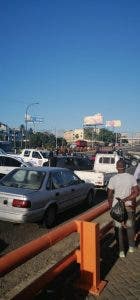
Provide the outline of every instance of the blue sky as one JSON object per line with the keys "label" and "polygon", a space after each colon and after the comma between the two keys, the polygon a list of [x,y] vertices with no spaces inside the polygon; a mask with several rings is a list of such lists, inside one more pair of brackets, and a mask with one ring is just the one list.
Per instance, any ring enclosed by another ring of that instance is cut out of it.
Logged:
{"label": "blue sky", "polygon": [[122,124],[121,131],[128,131],[133,132],[140,131],[140,32],[140,0],[134,0],[40,0],[0,0],[0,121],[12,127],[17,127],[24,123],[24,116],[28,104],[35,102],[40,103],[29,108],[29,115],[42,117],[45,122],[36,125],[36,129],[49,130],[61,129],[66,130],[83,127],[83,117],[101,113],[105,120],[121,120]]}

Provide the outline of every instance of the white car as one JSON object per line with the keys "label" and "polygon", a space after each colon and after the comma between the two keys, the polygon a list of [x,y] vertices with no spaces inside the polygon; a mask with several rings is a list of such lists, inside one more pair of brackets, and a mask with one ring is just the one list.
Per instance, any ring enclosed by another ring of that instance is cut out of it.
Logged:
{"label": "white car", "polygon": [[31,165],[38,166],[48,166],[49,164],[49,151],[45,151],[34,149],[23,149],[22,153],[20,155],[25,162],[30,162],[33,164]]}
{"label": "white car", "polygon": [[7,174],[14,169],[23,166],[28,167],[33,165],[30,163],[25,163],[21,157],[20,158],[18,157],[13,156],[9,154],[8,155],[0,154],[0,178],[1,178]]}

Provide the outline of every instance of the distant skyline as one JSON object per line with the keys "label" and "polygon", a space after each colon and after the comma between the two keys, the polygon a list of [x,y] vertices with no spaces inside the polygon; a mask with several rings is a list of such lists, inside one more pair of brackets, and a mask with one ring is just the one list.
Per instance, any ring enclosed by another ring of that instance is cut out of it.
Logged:
{"label": "distant skyline", "polygon": [[35,125],[36,130],[49,130],[53,131],[72,130],[83,126],[84,117],[99,113],[103,115],[104,123],[109,120],[120,120],[122,125],[119,131],[140,132],[140,37],[140,0],[119,0],[115,1],[109,0],[52,0],[26,0],[22,1],[14,0],[0,0],[0,112],[0,122],[14,128],[26,123],[24,119],[27,107],[31,103],[38,102],[38,105],[32,105],[27,112],[33,117],[43,118],[44,122]]}

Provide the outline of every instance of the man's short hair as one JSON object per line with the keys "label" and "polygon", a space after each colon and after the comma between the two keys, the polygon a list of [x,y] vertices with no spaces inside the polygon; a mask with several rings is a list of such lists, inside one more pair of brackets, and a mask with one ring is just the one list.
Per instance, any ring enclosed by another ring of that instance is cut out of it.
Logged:
{"label": "man's short hair", "polygon": [[119,159],[116,164],[117,169],[125,169],[126,168],[126,164],[124,160],[123,159]]}

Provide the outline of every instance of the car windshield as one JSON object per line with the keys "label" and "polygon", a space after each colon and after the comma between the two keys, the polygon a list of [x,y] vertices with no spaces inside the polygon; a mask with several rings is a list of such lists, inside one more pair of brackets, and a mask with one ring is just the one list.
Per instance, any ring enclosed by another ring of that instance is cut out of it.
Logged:
{"label": "car windshield", "polygon": [[49,156],[49,150],[48,152],[46,151],[47,152],[40,151],[41,155],[42,153],[43,158],[48,158]]}
{"label": "car windshield", "polygon": [[41,187],[46,174],[46,172],[42,171],[44,172],[34,170],[16,169],[15,169],[1,180],[0,183],[3,186],[19,188],[35,190],[39,190]]}
{"label": "car windshield", "polygon": [[80,170],[92,170],[93,168],[91,161],[87,158],[74,158],[74,163],[76,167]]}

